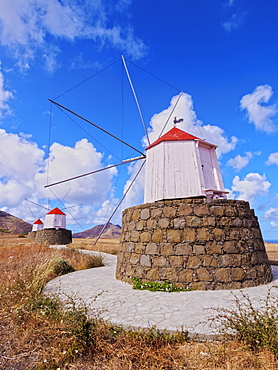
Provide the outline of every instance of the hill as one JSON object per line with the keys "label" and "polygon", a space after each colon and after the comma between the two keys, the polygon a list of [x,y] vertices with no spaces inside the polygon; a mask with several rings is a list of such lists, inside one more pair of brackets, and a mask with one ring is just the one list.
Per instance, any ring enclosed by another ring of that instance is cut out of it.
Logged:
{"label": "hill", "polygon": [[6,212],[2,211],[0,211],[0,231],[9,232],[15,234],[26,234],[30,231],[32,230],[32,225]]}
{"label": "hill", "polygon": [[[113,225],[112,223],[108,223],[101,237],[102,238],[111,238],[116,239],[120,238],[121,231],[121,227],[118,225]],[[82,232],[73,234],[73,238],[94,238],[98,237],[99,233],[100,233],[104,226],[105,225],[96,225],[96,226],[90,229],[86,230]]]}

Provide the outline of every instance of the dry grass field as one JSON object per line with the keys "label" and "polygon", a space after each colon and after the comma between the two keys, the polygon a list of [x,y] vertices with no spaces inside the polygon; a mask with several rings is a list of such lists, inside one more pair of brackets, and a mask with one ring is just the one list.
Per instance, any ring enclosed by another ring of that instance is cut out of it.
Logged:
{"label": "dry grass field", "polygon": [[[84,259],[81,254],[73,251],[54,250],[24,238],[19,238],[9,235],[0,235],[0,264],[1,270],[0,293],[0,370],[69,370],[94,369],[125,370],[158,369],[162,370],[189,369],[221,369],[225,370],[260,369],[271,370],[278,369],[278,341],[276,328],[277,318],[269,324],[264,314],[263,321],[268,323],[266,328],[260,325],[254,342],[248,341],[247,337],[239,336],[233,339],[206,342],[188,341],[185,335],[173,336],[151,330],[145,333],[124,331],[118,327],[112,327],[97,318],[89,321],[86,317],[86,307],[77,308],[70,296],[71,305],[66,308],[55,298],[44,297],[43,288],[47,281],[64,272],[71,266],[76,270],[89,267],[92,262]],[[118,246],[118,240],[101,240],[94,248],[92,240],[77,239],[72,243],[75,248],[83,248],[116,253]],[[274,331],[273,342],[266,341],[263,331],[269,338]],[[275,246],[268,246],[274,251]]]}
{"label": "dry grass field", "polygon": [[265,242],[265,246],[268,257],[271,263],[273,262],[275,265],[278,264],[278,244],[276,243],[269,243]]}

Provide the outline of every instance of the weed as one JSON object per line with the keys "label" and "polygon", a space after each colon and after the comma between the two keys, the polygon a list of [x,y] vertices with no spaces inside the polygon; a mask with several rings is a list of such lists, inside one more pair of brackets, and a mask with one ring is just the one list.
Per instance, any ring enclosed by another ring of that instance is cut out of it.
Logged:
{"label": "weed", "polygon": [[168,281],[163,283],[155,282],[142,282],[142,279],[135,277],[132,278],[133,289],[140,290],[148,290],[154,292],[159,291],[168,292],[172,292],[189,291],[193,289],[187,288],[180,288],[178,287],[174,284]]}
{"label": "weed", "polygon": [[276,356],[278,356],[278,298],[271,296],[271,292],[270,289],[266,297],[263,301],[259,301],[263,304],[257,308],[247,294],[242,293],[244,300],[242,303],[236,296],[236,307],[233,309],[221,309],[216,318],[217,321],[230,333],[235,336],[237,340],[246,344],[253,350],[257,350],[260,348],[265,348],[272,352]]}

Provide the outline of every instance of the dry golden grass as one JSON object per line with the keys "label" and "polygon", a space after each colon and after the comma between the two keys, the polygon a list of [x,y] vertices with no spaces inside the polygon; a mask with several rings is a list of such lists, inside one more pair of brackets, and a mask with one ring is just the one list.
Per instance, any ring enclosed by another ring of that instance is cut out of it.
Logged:
{"label": "dry golden grass", "polygon": [[184,337],[172,337],[166,334],[159,334],[154,330],[144,333],[123,331],[119,328],[110,326],[97,318],[93,320],[86,320],[86,307],[66,309],[54,298],[45,297],[33,282],[41,276],[45,281],[54,276],[47,276],[45,267],[48,261],[59,256],[69,261],[70,256],[63,255],[63,250],[56,251],[41,245],[37,245],[32,241],[0,237],[0,265],[2,273],[0,285],[0,370],[50,370],[59,368],[65,370],[106,370],[140,370],[217,369],[221,370],[256,369],[273,370],[278,368],[278,362],[271,353],[265,350],[254,352],[249,348],[235,341],[217,341],[202,342],[186,341]]}
{"label": "dry golden grass", "polygon": [[268,257],[272,264],[273,263],[278,264],[278,243],[269,243],[265,242],[265,246]]}
{"label": "dry golden grass", "polygon": [[119,239],[114,239],[104,238],[99,239],[95,246],[94,244],[96,239],[86,239],[74,238],[72,244],[69,245],[70,248],[81,249],[91,250],[96,251],[103,252],[111,254],[117,254],[119,249]]}

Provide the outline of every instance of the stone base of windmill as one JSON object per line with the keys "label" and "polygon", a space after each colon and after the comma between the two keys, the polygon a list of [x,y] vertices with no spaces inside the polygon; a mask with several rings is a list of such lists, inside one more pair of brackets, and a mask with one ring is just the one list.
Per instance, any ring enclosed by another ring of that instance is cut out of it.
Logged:
{"label": "stone base of windmill", "polygon": [[132,277],[139,277],[145,282],[149,281],[162,282],[169,281],[180,287],[187,287],[202,290],[229,289],[237,289],[265,284],[272,280],[272,274],[257,218],[247,202],[235,200],[198,198],[183,198],[185,199],[165,200],[141,205],[127,209],[123,213],[120,249],[117,260],[116,278],[128,283],[132,283]]}
{"label": "stone base of windmill", "polygon": [[27,238],[30,239],[35,239],[36,237],[36,231],[30,231],[32,232],[28,232]]}
{"label": "stone base of windmill", "polygon": [[71,230],[63,229],[58,229],[52,228],[50,229],[45,229],[39,230],[35,232],[35,241],[39,243],[42,243],[48,245],[66,245],[71,243],[72,241],[72,234]]}

